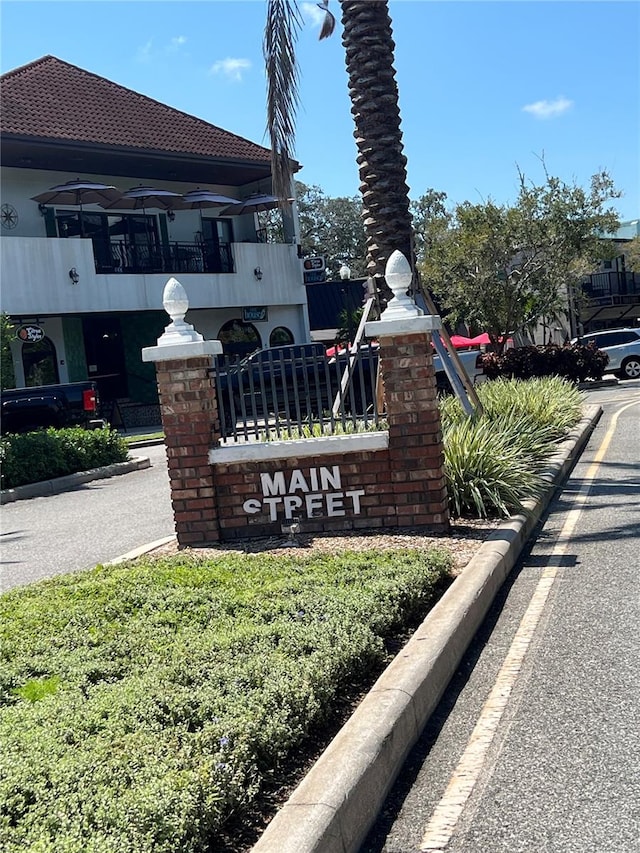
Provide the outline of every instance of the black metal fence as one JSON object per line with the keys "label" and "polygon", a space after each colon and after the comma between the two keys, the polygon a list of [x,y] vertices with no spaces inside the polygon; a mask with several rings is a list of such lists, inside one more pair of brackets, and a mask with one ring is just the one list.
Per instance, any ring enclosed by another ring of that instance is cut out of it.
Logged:
{"label": "black metal fence", "polygon": [[106,244],[94,240],[94,251],[97,271],[103,273],[202,273],[234,273],[233,255],[230,244],[207,241],[192,243],[174,241],[160,245],[142,243],[138,244],[122,240],[116,241],[112,240]]}
{"label": "black metal fence", "polygon": [[631,272],[607,271],[588,276],[583,282],[582,287],[585,294],[592,299],[614,299],[618,297],[637,296],[640,292],[640,274]]}
{"label": "black metal fence", "polygon": [[378,411],[376,388],[378,368],[378,348],[367,344],[327,354],[322,344],[284,346],[258,351],[238,362],[221,355],[215,359],[214,372],[222,434],[225,440],[246,441],[328,435],[378,427],[382,414]]}

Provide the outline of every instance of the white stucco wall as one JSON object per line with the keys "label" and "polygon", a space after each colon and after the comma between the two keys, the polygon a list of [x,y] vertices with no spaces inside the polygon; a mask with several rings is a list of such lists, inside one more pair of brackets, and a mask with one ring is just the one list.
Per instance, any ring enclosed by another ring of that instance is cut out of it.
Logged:
{"label": "white stucco wall", "polygon": [[[0,263],[2,309],[11,314],[70,314],[92,312],[155,310],[162,308],[162,292],[170,273],[148,275],[96,274],[91,241],[77,238],[46,238],[45,221],[31,197],[75,177],[65,173],[7,168],[2,168],[2,199],[16,208],[19,219],[16,228],[2,233],[2,251]],[[297,306],[296,310],[306,316],[306,295],[301,264],[295,245],[242,242],[254,229],[251,215],[234,219],[234,241],[232,248],[236,272],[232,274],[193,273],[177,275],[187,290],[192,308],[224,308],[256,305],[279,306]],[[167,222],[170,240],[193,242],[195,233],[200,230],[200,211],[178,211],[173,222]],[[112,184],[123,190],[144,182],[115,176],[91,175],[91,180]],[[182,193],[195,189],[195,185],[162,181],[162,187]],[[214,186],[215,191],[234,197],[237,191],[230,187]],[[69,277],[70,268],[75,268],[79,276],[78,285],[73,285]],[[97,205],[84,205],[83,210],[105,212]],[[252,272],[259,266],[263,274],[260,282]],[[55,205],[56,209],[78,210],[78,207]]]}

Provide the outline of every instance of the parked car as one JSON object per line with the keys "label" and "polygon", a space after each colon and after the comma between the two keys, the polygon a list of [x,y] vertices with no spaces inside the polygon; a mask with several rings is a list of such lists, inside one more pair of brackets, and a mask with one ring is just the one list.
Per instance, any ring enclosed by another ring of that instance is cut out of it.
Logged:
{"label": "parked car", "polygon": [[[310,343],[281,346],[258,350],[237,363],[228,363],[221,359],[217,366],[217,391],[225,421],[230,423],[239,418],[251,418],[277,412],[288,411],[295,417],[298,413],[305,418],[309,413],[318,414],[331,407],[343,370],[350,358],[345,351],[328,356],[322,343]],[[377,366],[377,352],[363,346],[358,370],[354,370],[354,377],[361,376],[360,386],[372,388]],[[368,365],[373,357],[373,366]]]}
{"label": "parked car", "polygon": [[[289,345],[258,350],[235,364],[219,357],[216,366],[216,382],[219,405],[225,428],[240,419],[251,420],[280,412],[289,413],[293,421],[330,410],[337,396],[341,399],[345,413],[361,415],[373,406],[375,392],[379,351],[377,341],[352,348],[337,345],[326,349],[319,343]],[[479,359],[482,354],[479,350],[458,353],[473,383],[482,372]],[[438,356],[434,354],[434,365],[438,390],[451,392],[449,381]],[[351,379],[346,383],[342,382],[346,370]]]}
{"label": "parked car", "polygon": [[98,392],[96,383],[92,381],[69,383],[4,390],[0,393],[1,427],[2,433],[24,432],[40,428],[78,426],[88,428],[103,426],[104,422],[97,418],[98,406]]}
{"label": "parked car", "polygon": [[621,379],[635,379],[640,378],[640,328],[623,328],[598,331],[585,334],[573,340],[572,343],[579,343],[584,345],[593,344],[608,356],[609,360],[606,372],[612,373]]}

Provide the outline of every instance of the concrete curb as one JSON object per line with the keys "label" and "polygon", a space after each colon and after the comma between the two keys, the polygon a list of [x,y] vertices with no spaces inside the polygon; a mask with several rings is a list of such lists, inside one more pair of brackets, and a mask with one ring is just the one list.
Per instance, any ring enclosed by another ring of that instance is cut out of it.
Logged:
{"label": "concrete curb", "polygon": [[607,378],[603,378],[599,380],[587,380],[578,384],[578,390],[588,390],[614,386],[619,384],[619,380],[613,376],[608,376]]}
{"label": "concrete curb", "polygon": [[0,492],[0,505],[16,501],[35,497],[48,496],[68,491],[80,485],[94,480],[107,478],[150,467],[150,457],[136,456],[124,462],[110,465],[49,480],[8,489]]}
{"label": "concrete curb", "polygon": [[357,853],[405,760],[438,703],[497,594],[559,486],[563,483],[583,450],[603,411],[599,406],[587,406],[583,418],[550,461],[543,475],[548,484],[542,497],[526,506],[525,512],[509,519],[492,533],[405,646],[386,669],[366,697],[283,806],[252,849],[252,853]]}
{"label": "concrete curb", "polygon": [[176,534],[174,533],[153,542],[143,545],[105,563],[104,565],[111,565],[115,566],[127,561],[133,560],[152,552],[158,548],[176,540]]}

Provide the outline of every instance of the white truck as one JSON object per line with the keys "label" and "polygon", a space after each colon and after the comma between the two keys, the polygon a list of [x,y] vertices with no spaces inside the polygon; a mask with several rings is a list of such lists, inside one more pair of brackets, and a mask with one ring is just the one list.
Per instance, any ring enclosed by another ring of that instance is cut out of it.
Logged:
{"label": "white truck", "polygon": [[[482,381],[483,370],[479,363],[484,353],[481,349],[467,350],[457,351],[457,354],[472,384],[476,384]],[[440,358],[438,354],[434,354],[433,360],[438,389],[444,391],[451,391],[451,386]]]}

